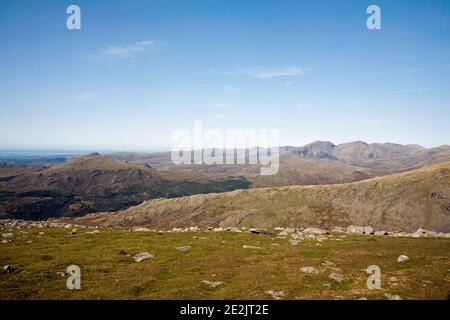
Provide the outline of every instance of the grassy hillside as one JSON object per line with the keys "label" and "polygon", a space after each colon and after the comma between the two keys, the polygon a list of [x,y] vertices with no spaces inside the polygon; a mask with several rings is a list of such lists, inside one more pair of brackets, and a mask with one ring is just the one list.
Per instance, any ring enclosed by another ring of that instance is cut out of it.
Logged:
{"label": "grassy hillside", "polygon": [[[67,237],[67,229],[51,228],[27,228],[8,231],[14,233],[13,242],[0,243],[0,265],[14,264],[18,269],[12,273],[0,273],[0,299],[267,299],[273,299],[267,291],[283,292],[280,299],[386,299],[385,293],[398,295],[403,299],[447,299],[450,288],[450,239],[426,238],[401,238],[362,236],[344,236],[336,233],[324,241],[305,240],[294,246],[285,239],[247,233],[220,232],[148,233],[101,229],[99,234],[85,234],[87,230],[79,229],[76,235]],[[79,265],[81,272],[81,290],[67,290],[64,273],[70,264]],[[381,268],[381,290],[368,290],[366,284],[368,275],[365,270],[368,266],[376,264]],[[152,252],[156,258],[136,263],[131,256],[143,251]],[[306,266],[316,267],[318,274],[304,274],[299,269]],[[333,272],[342,273],[343,280],[339,283],[328,276]],[[397,257],[405,253],[411,260],[404,263],[397,263]],[[175,247],[190,245],[190,250],[182,252]],[[221,282],[215,288],[202,281]],[[245,249],[243,245],[257,246],[261,249]]]}
{"label": "grassy hillside", "polygon": [[22,174],[0,185],[0,217],[13,217],[25,219],[43,219],[48,217],[77,216],[91,212],[124,209],[150,199],[162,197],[176,197],[201,193],[230,191],[249,187],[249,183],[240,177],[231,178],[223,177],[212,179],[204,174],[197,174],[181,172],[174,173],[155,170],[146,164],[140,164],[118,161],[96,154],[92,154],[84,157],[77,158],[63,164]]}
{"label": "grassy hillside", "polygon": [[450,232],[450,163],[443,163],[403,173],[358,182],[335,185],[307,186],[296,186],[242,190],[218,194],[197,195],[173,199],[156,199],[117,213],[105,213],[88,216],[79,221],[83,223],[117,227],[144,226],[169,229],[175,227],[198,226],[202,227],[217,226],[271,227],[282,226],[296,227],[315,226],[330,228],[334,226],[361,225],[369,225],[379,230],[394,230],[415,231],[418,227],[445,232]]}

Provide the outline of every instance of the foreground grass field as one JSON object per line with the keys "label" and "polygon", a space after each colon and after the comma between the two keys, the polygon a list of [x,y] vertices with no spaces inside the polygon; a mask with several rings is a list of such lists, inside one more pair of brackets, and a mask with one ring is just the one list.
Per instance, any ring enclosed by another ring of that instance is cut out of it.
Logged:
{"label": "foreground grass field", "polygon": [[[450,239],[434,238],[405,238],[334,235],[327,240],[305,240],[294,246],[284,239],[274,236],[227,232],[197,232],[175,233],[134,232],[101,229],[99,234],[85,234],[88,229],[79,229],[76,235],[68,236],[67,229],[53,228],[6,229],[14,234],[11,242],[0,244],[0,266],[11,264],[17,266],[17,272],[0,274],[0,299],[273,299],[266,291],[283,292],[282,299],[386,299],[385,293],[398,295],[404,299],[448,299],[450,288]],[[67,290],[66,278],[62,275],[70,264],[78,265],[81,270],[81,290]],[[366,284],[368,275],[365,270],[369,265],[379,265],[382,273],[380,290],[368,290]],[[136,263],[132,256],[143,251],[154,253],[156,258]],[[331,271],[340,269],[344,279],[341,283],[329,278]],[[306,274],[301,272],[300,267],[315,267],[320,273]],[[411,260],[402,263],[396,262],[400,254],[407,255]],[[204,280],[223,283],[215,287],[205,284]],[[177,250],[178,246],[192,246],[186,251]],[[244,245],[255,246],[260,249],[243,248]],[[322,263],[328,260],[328,266]]]}

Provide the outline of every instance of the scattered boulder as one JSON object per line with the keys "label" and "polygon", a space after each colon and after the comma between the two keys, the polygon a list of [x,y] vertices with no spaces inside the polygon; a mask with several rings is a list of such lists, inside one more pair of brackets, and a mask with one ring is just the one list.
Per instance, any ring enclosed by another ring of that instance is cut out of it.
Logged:
{"label": "scattered boulder", "polygon": [[133,230],[136,232],[151,232],[152,230],[148,228],[144,227],[140,227]]}
{"label": "scattered boulder", "polygon": [[330,231],[334,232],[339,233],[345,233],[346,229],[342,227],[337,226],[339,227],[335,227]]}
{"label": "scattered boulder", "polygon": [[373,234],[373,230],[372,227],[368,226],[367,226],[365,227],[364,228],[364,234],[369,235],[369,234]]}
{"label": "scattered boulder", "polygon": [[397,260],[401,263],[406,262],[410,260],[408,256],[404,255],[400,255]]}
{"label": "scattered boulder", "polygon": [[136,254],[133,258],[136,262],[140,262],[148,259],[152,259],[155,258],[155,255],[151,253],[147,252],[143,252]]}
{"label": "scattered boulder", "polygon": [[272,233],[272,232],[268,230],[262,229],[260,229],[252,228],[248,230],[252,233],[258,234],[269,235],[273,234]]}
{"label": "scattered boulder", "polygon": [[324,235],[329,233],[327,232],[329,231],[318,228],[313,227],[309,227],[305,229],[302,232],[305,234],[320,235]]}
{"label": "scattered boulder", "polygon": [[312,267],[304,267],[300,268],[300,271],[307,274],[318,274],[319,272],[316,268]]}
{"label": "scattered boulder", "polygon": [[17,269],[17,267],[13,265],[5,265],[3,268],[3,272],[6,273],[12,273],[16,271]]}
{"label": "scattered boulder", "polygon": [[281,300],[284,295],[284,292],[282,291],[278,291],[278,292],[271,290],[267,291],[265,291],[265,293],[270,295],[275,300]]}
{"label": "scattered boulder", "polygon": [[264,248],[256,246],[248,245],[243,245],[243,248],[250,249],[262,249]]}
{"label": "scattered boulder", "polygon": [[175,248],[178,250],[181,251],[187,251],[191,249],[191,246],[180,246]]}
{"label": "scattered boulder", "polygon": [[331,272],[329,276],[329,278],[334,280],[339,283],[341,283],[343,280],[344,279],[342,274],[335,272]]}
{"label": "scattered boulder", "polygon": [[14,234],[12,233],[3,233],[2,236],[4,238],[10,238],[14,237]]}
{"label": "scattered boulder", "polygon": [[364,234],[365,230],[365,228],[360,226],[354,226],[352,225],[347,228],[346,233],[351,234]]}
{"label": "scattered boulder", "polygon": [[431,231],[426,230],[421,228],[419,228],[416,232],[411,234],[410,236],[415,238],[422,237],[437,237],[438,235],[438,233]]}
{"label": "scattered boulder", "polygon": [[96,230],[86,232],[85,234],[91,235],[94,234],[99,234],[100,232],[100,231],[96,229]]}
{"label": "scattered boulder", "polygon": [[402,300],[402,298],[398,295],[391,294],[389,293],[385,293],[386,298],[389,300]]}
{"label": "scattered boulder", "polygon": [[77,229],[73,229],[69,231],[68,230],[67,235],[72,236],[77,234]]}
{"label": "scattered boulder", "polygon": [[299,244],[299,240],[296,240],[290,239],[289,242],[291,245],[296,246]]}
{"label": "scattered boulder", "polygon": [[374,235],[377,236],[384,236],[388,235],[388,232],[384,231],[378,231],[374,232]]}
{"label": "scattered boulder", "polygon": [[327,267],[331,267],[330,268],[335,266],[335,263],[332,262],[327,260],[325,260],[322,262],[322,266],[323,265]]}
{"label": "scattered boulder", "polygon": [[222,284],[223,284],[223,282],[217,281],[217,282],[205,280],[202,281],[202,282],[207,285],[213,288],[214,288]]}
{"label": "scattered boulder", "polygon": [[301,234],[294,233],[290,234],[291,238],[295,240],[303,240],[304,238],[305,237]]}

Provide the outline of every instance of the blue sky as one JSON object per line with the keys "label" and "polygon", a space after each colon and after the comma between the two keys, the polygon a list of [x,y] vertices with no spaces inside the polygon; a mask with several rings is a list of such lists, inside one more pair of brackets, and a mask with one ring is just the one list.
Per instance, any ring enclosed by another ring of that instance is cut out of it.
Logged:
{"label": "blue sky", "polygon": [[[171,148],[170,134],[177,128],[192,129],[194,120],[202,120],[206,128],[280,128],[281,145],[301,145],[317,140],[328,140],[337,143],[359,140],[370,142],[416,143],[431,147],[450,143],[450,1],[263,1],[214,0],[167,1],[26,1],[2,1],[0,14],[0,148],[120,150],[150,150]],[[66,8],[71,4],[79,4],[82,14],[82,30],[66,29]],[[380,5],[382,30],[366,29],[366,8],[371,4]]]}

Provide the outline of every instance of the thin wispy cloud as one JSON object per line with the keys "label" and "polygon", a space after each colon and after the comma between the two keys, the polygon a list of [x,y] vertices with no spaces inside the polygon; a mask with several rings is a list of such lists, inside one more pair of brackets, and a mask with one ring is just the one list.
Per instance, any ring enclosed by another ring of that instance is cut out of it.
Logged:
{"label": "thin wispy cloud", "polygon": [[235,71],[215,72],[219,75],[232,76],[245,76],[265,80],[282,77],[289,77],[300,76],[304,75],[304,69],[297,67],[287,67],[289,68],[269,69],[259,69],[243,71]]}
{"label": "thin wispy cloud", "polygon": [[94,54],[86,56],[88,59],[109,62],[133,58],[148,51],[148,50],[164,44],[164,42],[157,41],[153,40],[144,40],[130,45],[122,46],[123,47],[117,46],[109,47],[98,52]]}
{"label": "thin wispy cloud", "polygon": [[222,86],[222,89],[226,91],[227,92],[235,94],[240,92],[240,89],[238,87],[230,86]]}
{"label": "thin wispy cloud", "polygon": [[213,107],[218,108],[225,108],[229,105],[222,103],[216,103],[212,105]]}
{"label": "thin wispy cloud", "polygon": [[95,96],[92,94],[81,94],[83,95],[76,96],[75,95],[74,100],[82,101],[91,99]]}

